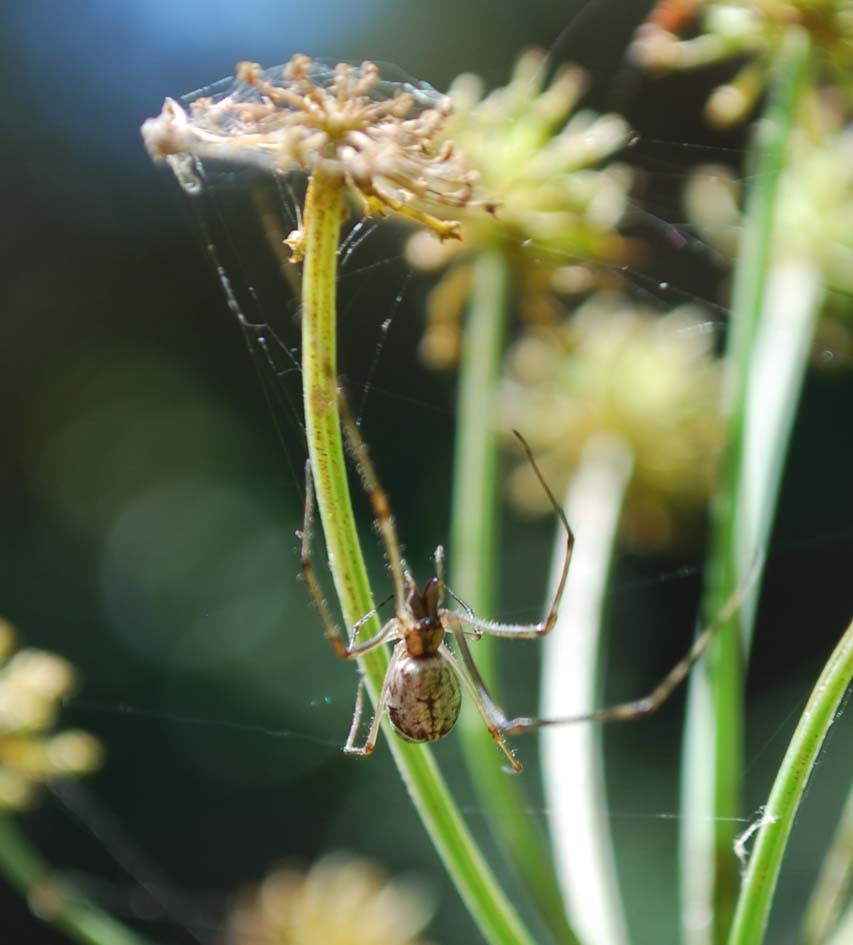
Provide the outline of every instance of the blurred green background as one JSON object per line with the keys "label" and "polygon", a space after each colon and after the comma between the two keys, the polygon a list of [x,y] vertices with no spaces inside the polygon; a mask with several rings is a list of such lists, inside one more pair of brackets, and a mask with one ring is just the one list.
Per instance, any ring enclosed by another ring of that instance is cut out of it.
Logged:
{"label": "blurred green background", "polygon": [[[716,302],[719,273],[705,254],[678,249],[666,232],[684,221],[677,195],[690,165],[709,158],[741,162],[744,140],[706,131],[699,115],[709,75],[650,82],[623,65],[625,44],[651,4],[485,1],[428,3],[147,0],[140,2],[33,0],[0,11],[0,66],[4,86],[2,335],[3,435],[0,607],[27,643],[56,650],[78,665],[85,683],[64,718],[97,734],[108,747],[107,767],[78,791],[49,798],[24,824],[52,862],[70,871],[94,898],[162,943],[216,942],[227,895],[285,857],[310,861],[325,850],[348,849],[420,878],[434,890],[439,906],[429,937],[446,945],[476,942],[478,937],[426,839],[383,746],[368,762],[341,756],[355,692],[355,670],[334,660],[296,575],[303,448],[296,419],[280,396],[296,394],[299,379],[284,378],[276,388],[260,357],[250,358],[206,256],[196,214],[169,174],[151,165],[137,130],[168,95],[176,96],[230,74],[237,59],[279,64],[298,51],[332,59],[389,61],[442,89],[460,71],[477,71],[491,85],[505,83],[513,57],[524,45],[554,46],[555,61],[575,60],[593,72],[592,105],[623,110],[641,136],[629,159],[645,170],[645,193],[630,225],[653,246],[647,264],[628,278],[637,296],[663,308],[692,297]],[[853,380],[841,371],[809,376],[785,480],[759,621],[750,692],[747,804],[758,809],[813,679],[849,616]],[[356,392],[370,372],[385,319],[395,313],[365,409],[365,432],[392,501],[410,561],[424,580],[432,547],[447,538],[454,392],[452,378],[431,375],[416,360],[428,278],[407,279],[398,232],[389,226],[361,247],[342,285],[341,360]],[[629,912],[640,944],[675,941],[677,772],[682,702],[679,697],[658,718],[607,735],[613,821]],[[615,574],[610,607],[614,641],[608,687],[614,698],[634,696],[677,658],[690,634],[699,585],[701,535],[691,558],[624,558]],[[853,771],[849,719],[844,719],[810,790],[784,875],[772,942],[786,942]],[[502,615],[530,619],[540,608],[552,527],[506,516]],[[503,689],[512,710],[536,710],[535,644],[510,644]],[[468,820],[501,875],[507,874],[486,835],[452,738],[436,747]],[[0,929],[8,942],[60,942],[4,890]],[[295,305],[284,282],[262,292],[262,312],[291,347],[299,345]],[[543,819],[533,737],[517,745],[528,767],[532,819]],[[229,263],[241,223],[237,209],[216,231]],[[368,541],[377,585],[383,576],[380,550]]]}

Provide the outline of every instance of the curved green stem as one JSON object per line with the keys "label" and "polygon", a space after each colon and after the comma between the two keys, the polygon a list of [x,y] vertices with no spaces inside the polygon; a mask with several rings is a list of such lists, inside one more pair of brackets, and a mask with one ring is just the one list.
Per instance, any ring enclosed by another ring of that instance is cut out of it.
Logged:
{"label": "curved green stem", "polygon": [[[499,516],[498,487],[498,447],[493,418],[495,393],[507,323],[509,282],[506,255],[496,247],[480,251],[474,264],[474,283],[466,319],[459,379],[450,546],[451,586],[481,615],[494,618]],[[522,783],[504,772],[493,740],[474,705],[465,704],[460,722],[468,770],[481,804],[487,811],[490,827],[557,943],[572,945],[578,941],[566,919],[562,897],[551,866],[551,854],[543,833],[526,811],[529,805]],[[486,635],[476,643],[476,660],[484,679],[494,692],[497,678],[495,641]]]}
{"label": "curved green stem", "polygon": [[[555,628],[543,643],[541,716],[548,719],[588,713],[599,706],[605,591],[615,551],[620,517],[633,466],[632,447],[620,437],[597,433],[585,445],[567,491],[563,507],[575,533],[575,548],[563,601]],[[555,856],[570,917],[585,945],[625,945],[630,939],[615,866],[602,756],[601,726],[585,724],[546,728],[541,733],[543,779]],[[565,553],[565,536],[561,531],[555,544],[551,586],[556,586]]]}
{"label": "curved green stem", "polygon": [[728,945],[759,945],[763,940],[785,847],[800,803],[821,748],[853,677],[853,623],[851,623],[822,672],[810,697],[789,745],[771,791],[740,893]]}
{"label": "curved green stem", "polygon": [[64,933],[70,938],[85,945],[149,945],[148,941],[132,931],[63,884],[62,880],[31,846],[10,816],[0,816],[0,871],[28,902],[35,915]]}
{"label": "curved green stem", "polygon": [[[735,274],[729,346],[726,404],[727,438],[721,483],[712,510],[711,550],[702,610],[705,620],[712,620],[766,550],[783,460],[805,367],[815,294],[806,291],[803,316],[795,327],[780,325],[778,317],[768,321],[767,277],[780,180],[797,106],[807,73],[808,45],[805,36],[794,28],[776,66],[774,87],[757,134],[741,244]],[[735,819],[741,814],[743,770],[743,681],[760,581],[755,582],[740,610],[720,630],[704,666],[693,673],[690,683],[684,764],[682,853],[682,927],[687,945],[706,945],[724,942],[731,922],[739,879],[738,863],[734,855]],[[759,441],[771,454],[756,452]]]}
{"label": "curved green stem", "polygon": [[[337,399],[336,320],[337,249],[344,206],[344,184],[315,172],[309,185],[304,216],[305,258],[303,277],[303,374],[306,429],[318,507],[326,541],[333,579],[345,620],[351,626],[374,606],[356,528],[348,486]],[[384,722],[390,748],[410,795],[454,883],[486,940],[493,945],[532,945],[532,941],[467,830],[427,747],[406,743],[391,733],[389,726]],[[389,659],[384,647],[368,654],[360,660],[367,689],[375,705]],[[366,637],[379,629],[376,617],[363,628]]]}
{"label": "curved green stem", "polygon": [[[804,915],[801,939],[803,945],[825,945],[853,888],[853,789],[851,789],[831,845],[826,854],[809,903]],[[853,900],[849,906],[853,912]]]}

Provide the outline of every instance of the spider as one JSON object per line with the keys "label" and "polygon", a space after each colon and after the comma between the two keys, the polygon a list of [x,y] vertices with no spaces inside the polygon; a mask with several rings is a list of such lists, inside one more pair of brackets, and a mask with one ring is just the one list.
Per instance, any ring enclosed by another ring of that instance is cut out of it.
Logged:
{"label": "spider", "polygon": [[[419,589],[402,556],[393,516],[364,441],[341,390],[339,398],[343,431],[363,485],[369,495],[377,529],[383,542],[394,590],[383,602],[358,620],[353,626],[346,644],[321,591],[312,565],[311,546],[314,512],[314,494],[310,460],[305,465],[306,492],[301,543],[301,571],[324,627],[325,634],[340,659],[353,660],[385,644],[396,642],[386,671],[373,718],[363,745],[355,745],[363,708],[363,680],[359,685],[351,728],[343,752],[364,757],[374,751],[383,712],[386,708],[393,730],[406,741],[418,743],[437,741],[451,732],[460,712],[462,688],[468,693],[514,773],[523,770],[504,737],[547,726],[591,722],[623,721],[649,715],[658,710],[703,654],[719,627],[737,611],[755,573],[731,596],[717,615],[696,637],[686,654],[647,695],[635,700],[565,718],[508,717],[492,697],[474,661],[467,637],[478,639],[484,634],[519,639],[536,639],[552,631],[566,585],[574,541],[570,524],[545,480],[525,439],[514,431],[565,532],[565,549],[559,580],[545,618],[538,623],[506,623],[480,618],[444,581],[444,549],[439,545],[434,552],[435,575]],[[373,637],[358,643],[359,629],[393,598],[396,612]],[[447,594],[462,610],[451,610],[442,605]],[[456,652],[450,649],[444,639],[452,635]]]}

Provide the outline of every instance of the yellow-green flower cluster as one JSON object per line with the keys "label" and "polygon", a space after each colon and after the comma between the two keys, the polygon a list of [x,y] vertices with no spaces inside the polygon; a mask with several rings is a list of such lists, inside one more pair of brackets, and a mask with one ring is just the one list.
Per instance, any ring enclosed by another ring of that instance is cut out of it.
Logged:
{"label": "yellow-green flower cluster", "polygon": [[780,194],[775,231],[775,249],[780,255],[811,259],[819,266],[829,287],[848,294],[853,293],[853,127],[815,134],[806,128],[799,128],[794,135],[790,156],[779,185]]}
{"label": "yellow-green flower cluster", "polygon": [[[175,99],[166,99],[161,114],[144,122],[141,132],[152,159],[168,162],[188,190],[202,186],[193,169],[194,159],[211,159],[261,165],[281,174],[299,170],[345,181],[360,197],[367,213],[393,211],[432,228],[441,239],[459,237],[458,223],[429,214],[422,207],[460,208],[471,204],[477,176],[451,142],[438,136],[450,112],[450,102],[427,86],[383,82],[377,65],[367,61],[358,66],[342,63],[331,69],[301,54],[293,56],[286,65],[264,70],[255,62],[238,63],[235,83],[220,94],[195,98],[186,110]],[[296,230],[288,240],[297,260],[301,253],[301,234]]]}
{"label": "yellow-green flower cluster", "polygon": [[[774,232],[773,253],[776,259],[793,258],[810,261],[820,269],[827,287],[846,294],[853,294],[853,128],[842,127],[838,115],[825,108],[811,110],[810,116],[794,130],[788,155],[780,180]],[[724,167],[702,165],[691,174],[685,194],[686,209],[689,217],[704,238],[727,255],[733,256],[737,248],[737,237],[742,223],[739,202],[739,187],[731,171]]]}
{"label": "yellow-green flower cluster", "polygon": [[[813,348],[814,363],[821,368],[847,367],[853,359],[853,152],[853,129],[841,126],[838,113],[825,107],[810,109],[809,120],[802,122],[793,132],[787,160],[780,181],[772,249],[774,262],[784,267],[790,260],[816,269],[827,290]],[[702,238],[727,259],[735,258],[742,228],[741,188],[732,170],[721,165],[698,166],[689,179],[685,194],[686,213]]]}
{"label": "yellow-green flower cluster", "polygon": [[0,809],[20,809],[32,802],[38,784],[54,778],[85,774],[97,768],[102,757],[99,743],[88,733],[81,731],[52,732],[62,699],[72,690],[75,680],[73,669],[65,660],[49,652],[33,649],[24,649],[13,653],[14,634],[9,624],[0,618],[0,719]]}
{"label": "yellow-green flower cluster", "polygon": [[626,208],[631,175],[625,166],[613,164],[599,170],[600,163],[629,142],[630,130],[621,117],[574,110],[586,84],[581,69],[561,67],[546,88],[547,61],[544,53],[534,49],[520,56],[509,84],[483,97],[480,79],[466,74],[455,80],[448,92],[454,108],[443,134],[463,149],[480,172],[480,186],[498,206],[494,217],[461,210],[463,244],[440,244],[427,231],[414,235],[408,244],[408,256],[413,265],[432,270],[456,262],[435,290],[429,302],[429,326],[423,349],[427,360],[437,366],[453,364],[458,356],[460,315],[469,294],[470,273],[465,261],[480,250],[499,247],[513,259],[521,313],[534,320],[553,319],[559,310],[553,294],[587,290],[593,281],[586,262],[622,263],[628,256],[629,243],[615,232]]}
{"label": "yellow-green flower cluster", "polygon": [[[639,30],[631,48],[632,57],[651,71],[661,73],[704,66],[735,57],[746,58],[747,62],[730,82],[720,86],[712,93],[707,105],[707,117],[718,126],[728,126],[743,120],[765,88],[767,77],[790,30],[797,27],[810,33],[813,47],[823,67],[825,83],[840,92],[849,107],[853,104],[853,0],[662,0]],[[678,33],[696,17],[701,17],[701,32],[692,39],[680,39]]]}
{"label": "yellow-green flower cluster", "polygon": [[427,945],[416,937],[427,923],[432,911],[422,889],[398,880],[389,880],[381,869],[374,864],[354,856],[335,854],[321,859],[307,872],[287,867],[277,868],[267,876],[257,888],[242,895],[230,917],[228,940],[230,945]]}
{"label": "yellow-green flower cluster", "polygon": [[[662,316],[615,295],[602,293],[589,299],[563,325],[533,327],[510,349],[499,404],[500,429],[508,436],[513,429],[523,430],[549,483],[557,489],[566,487],[588,441],[599,433],[617,437],[630,448],[634,466],[623,518],[623,537],[629,544],[647,549],[670,545],[683,525],[692,524],[712,486],[721,437],[718,409],[720,368],[712,355],[713,337],[697,311],[684,307]],[[509,476],[509,493],[516,506],[533,513],[549,513],[549,503],[530,465],[520,459]]]}

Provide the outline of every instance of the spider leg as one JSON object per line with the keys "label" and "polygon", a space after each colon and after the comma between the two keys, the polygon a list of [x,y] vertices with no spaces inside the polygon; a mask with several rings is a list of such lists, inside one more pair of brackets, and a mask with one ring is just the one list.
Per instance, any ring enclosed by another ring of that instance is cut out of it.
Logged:
{"label": "spider leg", "polygon": [[504,720],[500,730],[510,735],[548,726],[573,724],[583,722],[600,722],[625,721],[653,714],[663,705],[675,689],[685,680],[694,664],[700,659],[720,629],[740,608],[760,572],[763,559],[760,555],[742,586],[736,588],[713,620],[698,634],[689,650],[650,692],[638,699],[618,704],[579,715],[561,718],[543,719],[520,717]]}
{"label": "spider leg", "polygon": [[543,620],[537,623],[506,623],[479,618],[453,592],[449,591],[452,597],[465,608],[466,613],[456,615],[458,619],[476,631],[500,637],[513,637],[519,639],[531,639],[546,635],[553,629],[566,584],[574,542],[574,536],[564,511],[555,498],[543,476],[526,441],[518,431],[513,431],[521,443],[536,475],[557,515],[566,535],[565,553],[559,580],[548,612]]}
{"label": "spider leg", "polygon": [[382,607],[386,605],[394,596],[392,592],[377,605],[356,621],[350,629],[349,646],[350,650],[355,645],[360,628],[374,616],[378,614]]}
{"label": "spider leg", "polygon": [[385,707],[392,674],[399,657],[400,649],[395,647],[390,658],[385,674],[374,714],[366,740],[361,747],[354,744],[361,719],[363,704],[364,680],[360,680],[351,728],[343,751],[348,754],[366,756],[372,754],[375,747],[383,712]]}
{"label": "spider leg", "polygon": [[[444,580],[444,571],[445,551],[443,545],[438,545],[434,552],[433,558],[435,566],[435,573],[440,585],[439,607],[443,601],[446,594],[449,595],[466,613],[470,618],[476,620],[476,616],[472,607],[449,587]],[[473,629],[464,632],[475,639],[480,639],[483,635],[481,631]]]}
{"label": "spider leg", "polygon": [[[443,588],[452,599],[465,611],[466,617],[466,623],[470,624],[473,620],[475,623],[478,619],[472,607],[448,586],[443,584]],[[478,629],[464,630],[465,634],[479,640],[483,635],[483,631]],[[444,613],[450,613],[448,610]]]}
{"label": "spider leg", "polygon": [[368,493],[372,507],[376,526],[384,544],[389,568],[393,581],[397,615],[407,613],[406,597],[407,591],[406,583],[411,581],[402,558],[399,542],[394,521],[386,494],[382,487],[370,457],[368,449],[350,409],[342,387],[337,392],[342,425],[350,451],[360,476],[364,489]]}
{"label": "spider leg", "polygon": [[438,652],[452,667],[464,685],[486,724],[492,737],[506,758],[514,773],[522,773],[523,765],[515,758],[502,733],[502,723],[507,720],[498,706],[493,701],[473,661],[461,628],[454,629],[454,637],[463,657],[468,673],[463,672],[450,650],[442,643]]}
{"label": "spider leg", "polygon": [[351,645],[347,646],[320,588],[314,571],[311,553],[311,539],[313,531],[314,503],[314,491],[310,460],[306,460],[305,471],[305,502],[300,559],[303,577],[322,622],[325,634],[338,657],[347,660],[353,659],[376,648],[382,644],[395,639],[399,629],[398,621],[394,618],[388,621],[374,636],[359,644],[354,643],[359,629],[364,622],[375,614],[376,608],[356,622],[351,632]]}
{"label": "spider leg", "polygon": [[358,684],[352,720],[345,745],[343,749],[345,753],[355,753],[354,742],[359,729],[363,712],[364,696],[364,681],[361,677]]}

